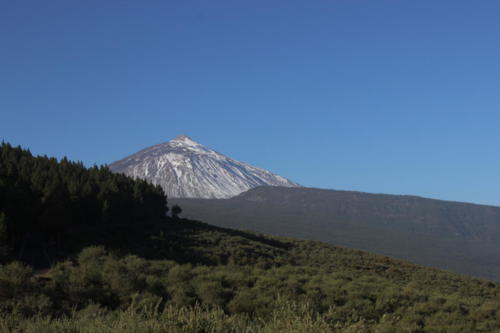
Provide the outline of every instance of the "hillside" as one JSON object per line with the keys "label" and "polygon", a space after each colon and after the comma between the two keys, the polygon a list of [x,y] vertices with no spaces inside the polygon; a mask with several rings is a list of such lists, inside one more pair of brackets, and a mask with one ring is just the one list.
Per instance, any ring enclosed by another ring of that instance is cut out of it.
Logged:
{"label": "hillside", "polygon": [[16,264],[3,265],[0,270],[0,330],[5,331],[22,328],[29,332],[73,331],[135,332],[139,331],[164,332],[228,332],[312,332],[497,332],[500,327],[500,285],[494,283],[415,265],[386,257],[312,241],[300,241],[229,230],[183,219],[164,223],[145,224],[143,228],[134,227],[113,240],[105,238],[95,241],[102,246],[87,247],[71,260],[59,263],[41,274]]}
{"label": "hillside", "polygon": [[262,232],[275,235],[315,240],[365,250],[411,261],[416,263],[500,281],[500,208],[463,203],[442,201],[410,196],[400,196],[304,188],[259,187],[248,191],[234,198],[223,200],[174,199],[185,209],[187,217],[204,220],[209,223],[220,226]]}
{"label": "hillside", "polygon": [[[2,245],[8,249],[0,259],[0,332],[121,332],[447,332],[498,332],[500,328],[500,284],[420,266],[383,256],[314,241],[301,241],[218,227],[192,220],[165,216],[166,199],[156,187],[109,172],[106,168],[86,169],[76,163],[32,156],[28,151],[4,145],[0,151],[0,184],[2,220]],[[84,184],[90,182],[94,191],[89,192],[89,197],[76,195],[82,191],[82,185],[75,185],[69,202],[80,208],[87,199],[104,208],[93,223],[84,210],[79,212],[80,220],[63,219],[66,207],[33,195],[55,180],[60,181],[57,193],[79,180]],[[50,267],[32,267],[30,260],[16,261],[16,251],[24,247],[17,240],[38,232],[47,242],[40,243],[38,250],[46,250],[51,259]],[[121,221],[119,213],[108,214],[108,198],[114,198],[112,207],[125,207],[135,202],[136,213]],[[48,209],[58,220],[57,228],[47,228],[42,218]],[[24,208],[34,220],[16,227],[22,220]],[[43,177],[33,177],[25,170],[38,170]],[[159,210],[149,215],[140,209],[155,207]],[[125,189],[120,195],[108,189],[116,187]],[[10,198],[16,189],[23,194]]]}

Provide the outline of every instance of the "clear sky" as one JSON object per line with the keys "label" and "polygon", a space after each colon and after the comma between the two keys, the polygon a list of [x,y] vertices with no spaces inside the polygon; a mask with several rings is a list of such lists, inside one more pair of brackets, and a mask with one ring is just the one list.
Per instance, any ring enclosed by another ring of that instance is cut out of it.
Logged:
{"label": "clear sky", "polygon": [[81,160],[87,165],[110,163],[142,148],[186,134],[195,140],[231,157],[275,172],[307,186],[395,194],[412,194],[436,198],[500,205],[500,1],[423,0],[239,1],[184,1],[64,0],[32,1],[0,1],[0,139],[28,148],[34,153]]}

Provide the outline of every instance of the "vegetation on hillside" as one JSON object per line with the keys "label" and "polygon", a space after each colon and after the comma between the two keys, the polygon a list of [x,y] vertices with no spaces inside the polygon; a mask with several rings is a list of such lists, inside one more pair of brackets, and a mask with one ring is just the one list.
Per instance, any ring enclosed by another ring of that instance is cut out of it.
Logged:
{"label": "vegetation on hillside", "polygon": [[223,227],[237,228],[245,230],[252,230],[272,235],[316,240],[392,256],[424,265],[440,268],[493,280],[500,281],[500,207],[478,205],[429,199],[417,197],[316,189],[312,188],[290,188],[266,186],[255,188],[230,199],[172,199],[186,210],[185,216]]}
{"label": "vegetation on hillside", "polygon": [[[67,230],[80,225],[71,219],[60,221],[72,227],[61,228],[72,243],[60,240],[57,258],[49,269],[37,269],[6,257],[0,268],[0,332],[7,332],[170,332],[466,332],[500,332],[500,286],[495,283],[419,266],[382,256],[312,241],[301,241],[221,228],[188,219],[166,217],[164,207],[165,197],[152,186],[144,184],[154,195],[144,198],[144,208],[151,204],[159,210],[150,216],[135,215],[122,223],[116,219],[106,229],[104,220],[82,222],[87,232],[81,237]],[[9,217],[8,228],[19,221],[16,209],[5,210],[2,200],[2,212]],[[41,228],[34,222],[23,224],[26,234],[37,230],[50,234],[53,229]],[[98,168],[103,181],[122,178],[110,173],[104,168]],[[133,189],[136,181],[124,177],[122,181]],[[19,179],[11,173],[7,179],[15,184]],[[33,221],[41,221],[37,213],[45,210],[33,211]],[[124,203],[117,199],[116,205],[128,209]],[[13,189],[1,186],[4,194]],[[81,175],[93,171],[82,168]],[[12,250],[12,235],[7,233]],[[124,192],[119,198],[130,198]],[[24,201],[27,210],[34,209]]]}
{"label": "vegetation on hillside", "polygon": [[[342,332],[493,332],[500,328],[500,286],[494,283],[418,266],[384,257],[316,242],[269,238],[253,234],[237,233],[186,220],[171,221],[156,231],[167,233],[172,241],[151,235],[150,241],[134,249],[137,254],[121,254],[125,250],[119,247],[108,250],[101,246],[87,247],[77,257],[57,264],[48,271],[35,273],[32,269],[15,262],[0,267],[1,320],[7,329],[25,328],[35,331],[72,329],[83,332],[100,331],[118,332],[124,327],[139,330],[192,332],[203,331],[271,331],[279,326],[284,333],[287,327],[295,327],[297,331]],[[180,260],[151,259],[154,250],[162,252],[161,256],[174,258],[180,253],[197,254]],[[144,242],[146,231],[136,239]]]}

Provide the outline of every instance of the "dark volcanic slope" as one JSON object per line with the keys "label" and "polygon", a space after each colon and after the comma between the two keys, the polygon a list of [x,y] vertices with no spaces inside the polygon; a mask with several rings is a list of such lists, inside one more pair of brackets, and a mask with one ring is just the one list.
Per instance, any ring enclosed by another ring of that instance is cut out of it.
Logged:
{"label": "dark volcanic slope", "polygon": [[234,198],[221,200],[187,199],[178,199],[174,201],[182,206],[187,217],[199,219],[220,226],[258,231],[277,235],[318,240],[406,259],[420,264],[437,267],[499,281],[500,277],[500,207],[484,206],[465,203],[441,201],[411,196],[401,196],[303,188],[260,187],[245,192]]}

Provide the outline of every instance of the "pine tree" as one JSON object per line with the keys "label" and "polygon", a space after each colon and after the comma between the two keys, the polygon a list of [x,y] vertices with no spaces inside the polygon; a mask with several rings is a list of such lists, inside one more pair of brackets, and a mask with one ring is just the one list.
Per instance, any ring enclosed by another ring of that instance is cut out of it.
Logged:
{"label": "pine tree", "polygon": [[178,219],[178,215],[182,213],[182,208],[180,206],[176,205],[174,205],[171,210],[172,214],[172,216],[174,219]]}
{"label": "pine tree", "polygon": [[0,212],[0,246],[5,245],[6,245],[7,242],[9,237],[8,236],[8,219],[5,213],[4,212]]}

